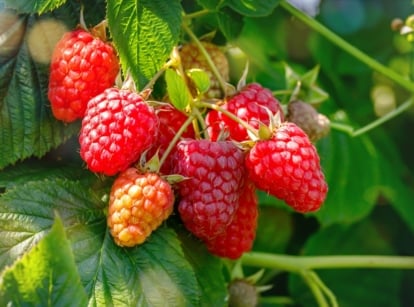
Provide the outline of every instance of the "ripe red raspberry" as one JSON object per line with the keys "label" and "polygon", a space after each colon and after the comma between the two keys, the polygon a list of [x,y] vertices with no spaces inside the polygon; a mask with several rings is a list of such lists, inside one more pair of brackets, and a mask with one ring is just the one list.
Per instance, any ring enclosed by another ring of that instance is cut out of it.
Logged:
{"label": "ripe red raspberry", "polygon": [[303,130],[299,128],[296,124],[290,122],[286,122],[281,124],[273,134],[271,139],[258,141],[246,155],[246,166],[250,177],[257,187],[283,200],[294,209],[299,212],[307,212],[314,211],[320,208],[325,199],[328,188],[321,168],[318,154],[315,148]]}
{"label": "ripe red raspberry", "polygon": [[113,184],[110,195],[107,222],[111,234],[117,245],[131,247],[143,243],[148,236],[165,220],[169,217],[173,210],[174,194],[170,184],[155,173],[150,173],[140,174],[136,168],[128,168],[117,177]]}
{"label": "ripe red raspberry", "polygon": [[239,201],[239,206],[235,213],[232,221],[221,234],[211,239],[206,241],[207,247],[211,253],[221,257],[226,257],[232,259],[236,259],[242,256],[243,253],[251,250],[254,240],[256,232],[258,212],[258,199],[257,199],[255,186],[252,181],[247,180],[241,190]]}
{"label": "ripe red raspberry", "polygon": [[147,104],[139,94],[126,90],[122,90],[115,88],[109,88],[99,95],[90,100],[83,120],[79,138],[80,144],[80,155],[91,171],[111,176],[127,168],[138,159],[143,152],[151,147],[156,141],[158,130],[158,120],[152,107]]}
{"label": "ripe red raspberry", "polygon": [[201,239],[211,238],[221,233],[232,220],[238,205],[240,188],[243,183],[245,174],[244,163],[244,155],[242,151],[231,142],[213,142],[205,140],[183,140],[178,143],[174,156],[174,173],[182,175],[188,179],[179,183],[179,194],[181,197],[178,208],[182,220],[187,229]]}
{"label": "ripe red raspberry", "polygon": [[119,65],[115,50],[111,45],[102,41],[83,29],[79,29],[66,33],[56,45],[51,59],[48,97],[50,101],[53,114],[56,118],[65,122],[70,122],[83,117],[87,104],[89,100],[109,87],[113,86],[114,82],[119,70]]}
{"label": "ripe red raspberry", "polygon": [[[270,121],[269,112],[274,116],[278,111],[283,122],[283,112],[280,104],[278,100],[274,98],[270,90],[263,88],[260,84],[252,83],[247,85],[236,94],[228,99],[221,107],[226,110],[234,114],[239,118],[247,122],[253,127],[258,128],[260,122],[268,126]],[[221,132],[224,130],[228,132],[230,138],[236,141],[244,141],[249,139],[246,129],[241,125],[228,117],[222,113],[212,109],[206,116],[206,123],[211,140],[217,140]]]}
{"label": "ripe red raspberry", "polygon": [[[151,157],[158,151],[159,158],[160,156],[161,158],[163,154],[176,134],[187,119],[188,117],[183,113],[169,104],[165,104],[160,107],[155,109],[159,122],[159,130],[158,137],[157,141],[148,153],[146,157]],[[167,159],[164,163],[161,168],[161,172],[164,174],[171,174],[171,152]],[[195,138],[195,133],[192,125],[190,125],[184,132],[181,136],[183,138]]]}
{"label": "ripe red raspberry", "polygon": [[[222,97],[223,93],[218,80],[214,74],[213,74],[212,70],[205,57],[200,50],[198,46],[194,43],[189,43],[184,45],[183,45],[179,52],[182,64],[184,69],[186,70],[194,68],[198,68],[203,70],[209,75],[210,81],[210,87],[206,94],[207,98],[218,98]],[[211,43],[206,42],[202,42],[202,46],[203,45],[224,81],[229,81],[229,66],[228,61],[225,55],[218,46]]]}

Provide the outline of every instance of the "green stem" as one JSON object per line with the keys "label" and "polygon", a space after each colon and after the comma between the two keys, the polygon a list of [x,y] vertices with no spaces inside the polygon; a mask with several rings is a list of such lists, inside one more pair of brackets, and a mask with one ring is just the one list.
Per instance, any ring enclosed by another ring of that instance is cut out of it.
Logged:
{"label": "green stem", "polygon": [[350,135],[350,136],[354,136],[353,135],[355,129],[351,126],[346,124],[335,122],[330,122],[330,127],[338,131],[344,132]]}
{"label": "green stem", "polygon": [[308,26],[322,35],[333,43],[359,60],[374,70],[382,74],[410,92],[414,92],[414,83],[407,79],[403,77],[394,71],[376,61],[372,58],[343,39],[333,32],[311,17],[307,15],[301,11],[297,9],[286,1],[281,1],[280,4],[284,9],[306,24]]}
{"label": "green stem", "polygon": [[351,135],[355,137],[365,133],[379,126],[385,122],[393,118],[402,113],[412,106],[413,104],[414,99],[410,97],[410,99],[400,105],[395,109],[391,112],[388,113],[374,121],[363,127],[353,132]]}
{"label": "green stem", "polygon": [[211,58],[207,51],[201,43],[199,39],[197,37],[188,26],[184,23],[182,25],[183,28],[194,42],[197,46],[205,58],[214,75],[217,79],[224,94],[226,95],[226,83]]}
{"label": "green stem", "polygon": [[331,291],[314,271],[310,271],[309,274],[310,276],[317,285],[322,291],[329,300],[332,307],[339,307],[336,297],[332,291]]}
{"label": "green stem", "polygon": [[205,9],[191,13],[185,14],[183,18],[187,20],[190,20],[196,18],[201,17],[205,15],[210,13],[211,11],[208,9]]}
{"label": "green stem", "polygon": [[257,252],[251,252],[243,255],[242,260],[243,265],[258,267],[263,268],[276,269],[299,273],[304,270],[323,269],[334,269],[357,268],[364,268],[403,269],[414,269],[414,257],[406,256],[392,256],[370,255],[350,255],[343,256],[339,255],[325,256],[303,256],[281,255]]}
{"label": "green stem", "polygon": [[182,135],[188,127],[192,123],[195,118],[194,115],[190,115],[177,132],[174,137],[169,144],[167,148],[163,154],[160,160],[159,165],[159,169],[157,170],[160,170],[162,165],[165,161],[177,142],[178,142]]}
{"label": "green stem", "polygon": [[314,280],[313,276],[312,276],[310,271],[302,271],[300,272],[299,272],[305,282],[306,283],[313,294],[317,302],[319,307],[329,307],[329,305],[324,295],[322,290]]}

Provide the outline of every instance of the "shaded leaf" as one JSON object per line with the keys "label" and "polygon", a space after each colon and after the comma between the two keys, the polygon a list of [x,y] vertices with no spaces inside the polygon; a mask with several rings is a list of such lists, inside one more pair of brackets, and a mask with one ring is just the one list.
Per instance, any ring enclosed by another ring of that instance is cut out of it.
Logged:
{"label": "shaded leaf", "polygon": [[[399,287],[401,279],[401,271],[396,270],[376,269],[348,269],[336,270],[333,269],[329,270],[322,270],[317,272],[319,276],[323,281],[333,292],[337,298],[339,306],[343,307],[360,306],[402,306],[398,300],[399,294]],[[306,244],[303,251],[305,255],[338,255],[361,254],[361,255],[372,254],[387,255],[392,254],[392,250],[389,245],[369,220],[365,220],[349,227],[342,225],[336,225],[325,228],[313,236]],[[299,301],[305,306],[316,306],[314,299],[301,278],[296,275],[290,275],[289,287],[294,298]]]}
{"label": "shaded leaf", "polygon": [[124,72],[130,71],[136,83],[138,89],[142,89],[147,83],[161,68],[169,57],[172,50],[178,41],[180,33],[182,8],[178,0],[169,1],[157,0],[145,0],[141,1],[127,0],[118,1],[114,0],[107,0],[107,16],[109,28],[113,38],[116,47],[119,53],[121,62]]}
{"label": "shaded leaf", "polygon": [[275,7],[279,4],[280,0],[225,0],[221,2],[221,6],[228,6],[242,15],[253,17],[267,16],[267,15],[271,14]]}
{"label": "shaded leaf", "polygon": [[186,230],[180,229],[178,232],[179,237],[183,244],[183,250],[187,260],[188,260],[194,269],[201,293],[200,306],[225,306],[226,303],[227,289],[223,274],[223,263],[219,258],[212,255],[207,249],[205,244],[189,234]]}
{"label": "shaded leaf", "polygon": [[59,217],[57,217],[51,231],[29,252],[2,273],[0,280],[0,305],[5,306],[11,304],[15,306],[33,305],[38,306],[85,306],[87,302],[87,298],[79,276],[70,245],[65,233],[62,222]]}
{"label": "shaded leaf", "polygon": [[332,131],[329,136],[319,141],[318,146],[318,151],[321,158],[321,164],[327,180],[329,189],[326,200],[322,207],[315,215],[322,225],[329,225],[335,223],[351,223],[360,220],[370,213],[376,202],[379,190],[378,191],[379,178],[380,174],[379,157],[370,139],[365,135],[357,138],[353,138],[337,131]]}
{"label": "shaded leaf", "polygon": [[242,16],[236,12],[228,8],[224,8],[217,13],[217,19],[219,27],[221,31],[224,35],[228,41],[232,41],[236,39],[240,34],[243,28],[244,23]]}
{"label": "shaded leaf", "polygon": [[[55,120],[51,112],[47,96],[49,61],[55,44],[66,28],[65,23],[69,21],[73,15],[73,9],[70,5],[66,5],[52,14],[41,15],[52,18],[45,19],[35,15],[17,15],[9,11],[0,11],[0,16],[5,22],[0,23],[0,32],[4,32],[6,49],[2,49],[0,53],[0,145],[2,151],[0,158],[0,169],[17,161],[32,156],[40,157],[53,148],[65,142],[71,136],[76,134],[80,128],[78,123],[66,125]],[[3,25],[12,32],[3,31]]]}
{"label": "shaded leaf", "polygon": [[30,160],[13,166],[10,166],[4,169],[0,173],[0,188],[5,188],[7,189],[27,183],[29,181],[36,181],[46,179],[52,180],[56,178],[78,180],[88,183],[96,180],[96,176],[84,169],[82,169],[80,165],[75,164],[73,165],[60,163],[56,163],[49,161]]}
{"label": "shaded leaf", "polygon": [[207,9],[211,10],[215,10],[219,5],[221,1],[219,0],[196,0],[197,3],[201,6]]}

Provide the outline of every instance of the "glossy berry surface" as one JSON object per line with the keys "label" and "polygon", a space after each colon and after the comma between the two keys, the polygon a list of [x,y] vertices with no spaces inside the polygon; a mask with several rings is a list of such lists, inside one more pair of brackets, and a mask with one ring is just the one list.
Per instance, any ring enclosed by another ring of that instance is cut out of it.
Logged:
{"label": "glossy berry surface", "polygon": [[251,250],[255,238],[256,232],[258,213],[258,199],[256,195],[256,189],[254,184],[250,181],[246,181],[240,192],[239,205],[235,213],[232,221],[221,234],[211,239],[206,241],[207,247],[210,252],[218,256],[233,259],[237,259],[242,256],[243,253]]}
{"label": "glossy berry surface", "polygon": [[180,216],[188,230],[200,238],[205,239],[216,236],[223,231],[232,220],[239,203],[240,188],[243,183],[245,174],[244,163],[244,155],[242,151],[231,142],[213,142],[205,140],[183,140],[178,143],[174,156],[174,172],[188,178],[179,183],[179,192],[180,198],[178,209]]}
{"label": "glossy berry surface", "polygon": [[115,49],[109,44],[102,41],[83,29],[78,29],[71,32],[66,33],[56,45],[51,60],[48,92],[48,96],[53,114],[56,119],[66,122],[71,122],[83,117],[89,100],[95,96],[101,93],[107,88],[113,86],[114,82],[119,70],[119,65]]}
{"label": "glossy berry surface", "polygon": [[170,185],[158,175],[154,173],[149,173],[141,174],[134,168],[129,168],[121,173],[114,182],[111,191],[108,212],[107,223],[116,244],[122,246],[131,247],[143,243],[150,234],[161,225],[162,222],[167,219],[172,212],[174,200],[174,194]]}
{"label": "glossy berry surface", "polygon": [[[243,120],[255,128],[259,128],[259,122],[269,126],[270,121],[270,117],[279,112],[281,120],[283,120],[283,113],[279,101],[273,97],[271,91],[256,83],[252,83],[247,85],[232,97],[228,98],[226,102],[221,106],[222,108],[238,117],[239,119]],[[230,139],[237,141],[244,141],[249,139],[246,128],[232,119],[222,113],[212,109],[206,116],[206,123],[211,140],[217,140],[219,136],[223,131],[228,133]]]}
{"label": "glossy berry surface", "polygon": [[157,141],[158,127],[159,123],[154,111],[143,99],[139,94],[126,90],[112,88],[106,90],[101,94],[90,100],[84,117],[82,123],[79,140],[80,144],[80,155],[91,171],[111,176],[126,169],[133,163],[137,161],[142,153],[153,145]]}
{"label": "glossy berry surface", "polygon": [[318,210],[324,201],[328,190],[324,175],[321,169],[319,156],[315,148],[303,130],[293,123],[285,122],[275,131],[271,139],[258,141],[246,155],[246,166],[250,177],[257,187],[284,201],[294,209],[299,212],[308,212]]}

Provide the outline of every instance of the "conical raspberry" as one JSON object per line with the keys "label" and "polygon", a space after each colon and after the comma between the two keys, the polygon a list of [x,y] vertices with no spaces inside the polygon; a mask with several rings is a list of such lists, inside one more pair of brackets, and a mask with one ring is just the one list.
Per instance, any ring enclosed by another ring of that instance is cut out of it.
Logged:
{"label": "conical raspberry", "polygon": [[324,201],[328,190],[324,175],[321,169],[319,157],[315,147],[310,141],[305,132],[295,124],[290,122],[285,122],[280,125],[269,140],[261,140],[256,143],[246,155],[246,166],[250,177],[257,187],[284,201],[294,209],[299,212],[308,212],[318,210]]}
{"label": "conical raspberry", "polygon": [[155,173],[149,173],[141,174],[134,168],[129,168],[121,173],[114,182],[111,191],[108,212],[107,223],[116,244],[123,246],[131,247],[144,242],[148,236],[166,220],[173,211],[174,195],[170,184]]}
{"label": "conical raspberry", "polygon": [[111,176],[126,169],[133,163],[137,161],[143,152],[151,147],[157,140],[158,127],[159,123],[153,108],[148,105],[139,94],[126,90],[122,90],[115,88],[111,88],[106,90],[101,94],[90,100],[84,117],[82,123],[79,140],[80,144],[80,155],[91,171]]}
{"label": "conical raspberry", "polygon": [[183,140],[178,143],[174,156],[174,172],[188,178],[179,183],[179,192],[180,198],[178,210],[186,228],[198,237],[202,239],[208,239],[218,235],[223,231],[232,220],[237,209],[240,195],[240,188],[243,183],[245,174],[243,152],[231,142],[213,142],[205,140]]}
{"label": "conical raspberry", "polygon": [[64,35],[55,47],[51,61],[48,94],[53,114],[56,118],[65,122],[70,122],[83,117],[89,100],[95,96],[101,93],[107,88],[113,86],[114,82],[119,70],[119,65],[116,53],[112,46],[82,29],[77,29]]}

